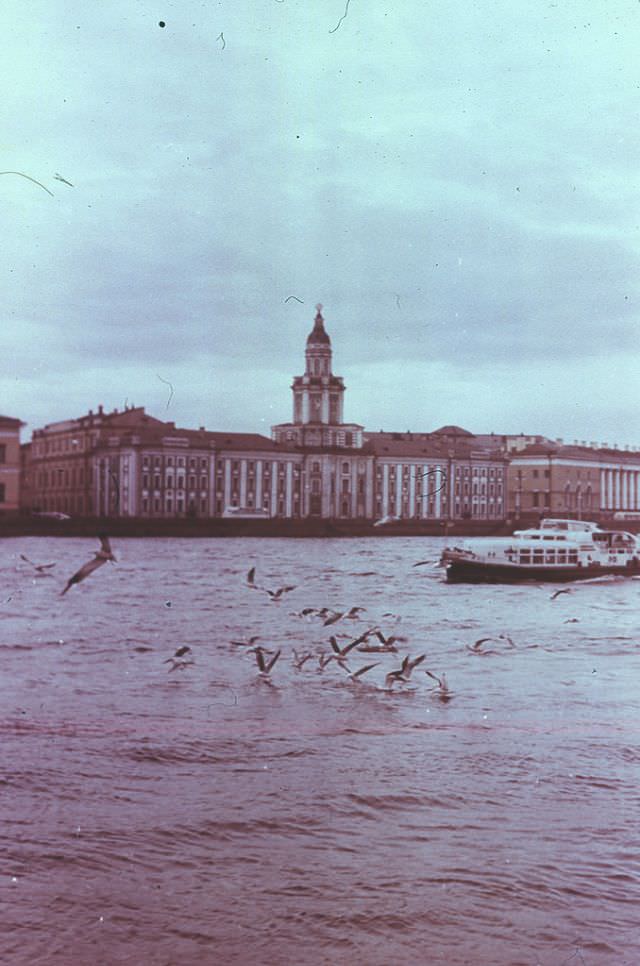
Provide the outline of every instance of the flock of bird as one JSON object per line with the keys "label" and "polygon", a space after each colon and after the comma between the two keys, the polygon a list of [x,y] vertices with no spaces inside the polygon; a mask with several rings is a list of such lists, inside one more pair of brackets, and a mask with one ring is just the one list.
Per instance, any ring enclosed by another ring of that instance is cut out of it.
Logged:
{"label": "flock of bird", "polygon": [[[292,649],[292,667],[301,672],[306,665],[322,672],[333,662],[346,674],[352,683],[361,685],[363,677],[379,665],[379,661],[352,668],[348,662],[361,654],[398,655],[398,645],[407,642],[407,637],[392,634],[386,636],[378,625],[374,624],[355,637],[345,633],[334,632],[329,636],[328,643],[330,650],[310,651],[300,654]],[[307,607],[291,615],[305,620],[319,622],[324,629],[346,621],[362,621],[366,608],[356,605],[340,611],[327,607]],[[230,644],[254,654],[259,680],[272,684],[271,674],[282,655],[282,650],[272,651],[258,643],[260,636],[254,635],[245,640],[231,640]],[[80,583],[107,562],[116,562],[108,536],[102,532],[99,536],[100,549],[68,579],[59,596],[64,596],[72,586]],[[384,678],[384,690],[389,691],[409,683],[413,673],[426,659],[425,653],[414,657],[407,653],[403,656],[399,666],[387,671]],[[473,644],[467,645],[467,650],[476,655],[497,654],[495,644],[499,649],[516,647],[514,642],[506,633],[478,638]],[[256,583],[256,569],[254,565],[246,574],[246,587],[252,591],[266,594],[271,602],[278,603],[298,585],[288,584],[272,589]],[[184,671],[195,663],[190,645],[182,645],[163,663],[170,664],[167,672]],[[429,688],[433,695],[443,702],[451,701],[453,695],[444,672],[439,675],[423,667],[424,674],[435,683]],[[37,576],[51,576],[56,562],[40,564],[34,562],[23,553],[19,557],[32,567]],[[560,595],[572,592],[571,588],[562,588],[549,595],[552,601]],[[414,567],[433,564],[433,560],[417,562]],[[388,611],[382,618],[401,619]],[[345,643],[338,642],[338,637],[352,638]],[[564,623],[577,621],[577,618],[570,618]]]}

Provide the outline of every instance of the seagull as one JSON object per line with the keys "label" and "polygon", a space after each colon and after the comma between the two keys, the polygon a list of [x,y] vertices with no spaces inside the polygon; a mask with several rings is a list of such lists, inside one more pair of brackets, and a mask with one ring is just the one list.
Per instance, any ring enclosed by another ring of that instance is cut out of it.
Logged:
{"label": "seagull", "polygon": [[360,683],[359,679],[362,675],[379,665],[376,663],[374,664],[367,665],[358,669],[354,673],[349,672],[349,670],[345,665],[341,665],[344,669],[349,675],[350,680],[356,683]]}
{"label": "seagull", "polygon": [[401,670],[402,670],[402,674],[405,680],[409,680],[413,669],[425,659],[426,655],[422,654],[412,661],[407,654],[403,660]]}
{"label": "seagull", "polygon": [[255,577],[255,572],[256,568],[252,567],[247,574],[246,581],[249,586],[254,589],[258,589],[257,588],[254,581]]}
{"label": "seagull", "polygon": [[[183,657],[186,654],[191,652],[191,648],[186,645],[181,647],[176,650],[173,656],[164,661],[164,663],[169,663],[171,662],[176,663],[175,659]],[[186,663],[185,661],[181,663]]]}
{"label": "seagull", "polygon": [[433,691],[437,691],[439,699],[446,702],[451,699],[452,695],[447,682],[445,673],[440,677],[425,669],[425,673],[430,677],[437,682],[437,687],[432,688]]}
{"label": "seagull", "polygon": [[404,676],[403,669],[401,668],[388,673],[385,678],[385,686],[390,691],[395,683],[406,683],[408,679]]}
{"label": "seagull", "polygon": [[55,173],[53,178],[71,187],[74,187],[74,185],[58,173]]}
{"label": "seagull", "polygon": [[558,590],[553,593],[550,597],[551,600],[555,600],[559,595],[569,593],[571,592],[571,588],[564,588]]}
{"label": "seagull", "polygon": [[254,650],[256,658],[256,662],[258,666],[261,677],[268,678],[270,672],[279,658],[281,651],[277,651],[270,661],[265,661],[265,653],[264,649],[258,646]]}
{"label": "seagull", "polygon": [[51,568],[55,567],[57,563],[40,564],[36,564],[28,558],[23,554],[20,554],[20,558],[24,561],[28,563],[42,576],[54,576],[46,572]]}
{"label": "seagull", "polygon": [[335,623],[343,617],[344,617],[346,612],[339,612],[335,611],[323,621],[323,626],[328,626]]}
{"label": "seagull", "polygon": [[334,653],[330,659],[334,659],[344,667],[346,666],[345,661],[347,654],[361,642],[360,639],[353,640],[342,648],[339,645],[335,636],[330,636],[330,642]]}
{"label": "seagull", "polygon": [[252,635],[247,641],[243,641],[233,640],[230,643],[237,646],[250,646],[254,644],[259,639],[259,635]]}
{"label": "seagull", "polygon": [[176,670],[183,670],[188,667],[193,665],[195,662],[191,660],[182,661],[178,660],[168,659],[172,661],[172,665],[168,670],[168,674]]}
{"label": "seagull", "polygon": [[270,590],[266,588],[262,588],[270,597],[271,601],[275,601],[279,600],[284,593],[287,593],[295,589],[297,585],[290,585],[286,586],[283,586],[274,591]]}
{"label": "seagull", "polygon": [[314,656],[310,653],[306,653],[300,657],[294,648],[293,652],[294,660],[293,662],[294,666],[297,670],[301,670],[307,660],[311,659]]}
{"label": "seagull", "polygon": [[108,561],[116,562],[116,559],[112,552],[108,536],[103,533],[98,535],[101,543],[101,549],[95,553],[94,559],[88,562],[69,579],[66,586],[61,592],[61,596],[65,594],[73,584],[79,583]]}

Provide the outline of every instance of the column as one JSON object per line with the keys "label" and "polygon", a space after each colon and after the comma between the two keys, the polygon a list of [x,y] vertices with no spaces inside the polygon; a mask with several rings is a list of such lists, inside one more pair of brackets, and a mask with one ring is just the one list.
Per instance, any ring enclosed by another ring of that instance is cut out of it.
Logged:
{"label": "column", "polygon": [[434,467],[433,484],[435,492],[434,507],[435,516],[438,518],[443,516],[443,500],[447,497],[442,485],[446,484],[446,480],[443,480],[443,471],[441,466]]}
{"label": "column", "polygon": [[410,517],[418,516],[415,505],[416,481],[416,464],[410,464],[409,489],[409,497]]}
{"label": "column", "polygon": [[247,460],[243,458],[240,462],[240,471],[239,504],[242,507],[246,507],[246,495],[247,473]]}
{"label": "column", "polygon": [[255,481],[255,504],[256,508],[262,508],[263,503],[262,484],[262,460],[256,460]]}
{"label": "column", "polygon": [[222,506],[223,511],[230,506],[231,498],[231,463],[230,459],[226,458],[224,460],[224,488]]}
{"label": "column", "polygon": [[383,469],[382,494],[382,517],[389,513],[389,469],[390,469],[389,465],[385,463],[382,468]]}
{"label": "column", "polygon": [[293,501],[292,497],[293,483],[293,467],[291,461],[287,461],[286,467],[285,488],[285,516],[289,519],[292,515],[292,509]]}
{"label": "column", "polygon": [[270,514],[273,516],[277,515],[278,511],[277,493],[278,483],[278,461],[272,461],[271,482],[271,505]]}

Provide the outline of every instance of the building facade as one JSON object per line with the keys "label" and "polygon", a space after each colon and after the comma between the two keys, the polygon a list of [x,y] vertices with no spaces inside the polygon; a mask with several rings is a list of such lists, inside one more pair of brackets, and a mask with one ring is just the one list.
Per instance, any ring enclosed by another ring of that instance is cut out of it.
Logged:
{"label": "building facade", "polygon": [[7,512],[15,512],[19,509],[20,497],[20,472],[21,462],[20,431],[24,423],[19,419],[0,415],[0,513]]}
{"label": "building facade", "polygon": [[24,508],[39,512],[60,512],[75,516],[164,518],[179,517],[216,518],[235,515],[292,519],[381,520],[385,519],[446,521],[465,520],[501,521],[505,517],[506,459],[502,453],[460,427],[445,427],[432,433],[366,433],[362,425],[344,421],[344,380],[332,372],[332,346],[319,305],[305,345],[305,373],[292,379],[292,422],[272,426],[272,436],[185,429],[152,417],[141,406],[105,413],[102,407],[76,419],[50,424],[33,432],[31,443],[23,447]]}
{"label": "building facade", "polygon": [[569,516],[588,519],[592,516],[609,516],[622,511],[640,511],[640,453],[627,450],[547,443],[528,447],[511,457],[508,476],[508,513],[514,517],[536,515]]}

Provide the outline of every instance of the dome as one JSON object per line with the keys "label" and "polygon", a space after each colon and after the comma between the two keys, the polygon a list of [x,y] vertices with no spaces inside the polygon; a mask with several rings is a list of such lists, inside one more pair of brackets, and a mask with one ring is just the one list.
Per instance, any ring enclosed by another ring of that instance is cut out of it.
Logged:
{"label": "dome", "polygon": [[331,345],[330,338],[324,328],[324,321],[321,310],[323,305],[319,304],[316,306],[317,312],[314,321],[314,326],[307,338],[307,345],[314,344],[323,344],[329,346]]}

